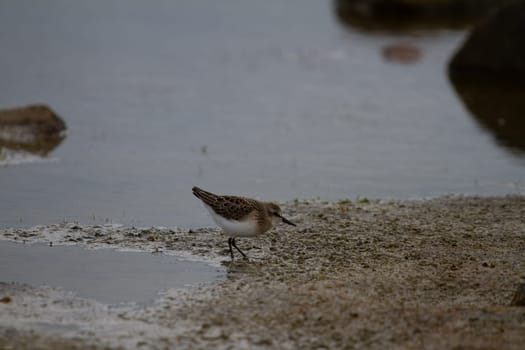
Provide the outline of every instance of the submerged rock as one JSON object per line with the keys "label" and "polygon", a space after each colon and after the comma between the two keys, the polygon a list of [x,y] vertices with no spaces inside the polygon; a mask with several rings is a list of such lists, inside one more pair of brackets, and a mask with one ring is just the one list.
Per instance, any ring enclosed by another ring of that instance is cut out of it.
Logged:
{"label": "submerged rock", "polygon": [[516,82],[518,75],[521,82],[525,84],[525,1],[520,1],[499,11],[476,27],[463,45],[455,55],[449,65],[450,74],[456,76],[460,75],[483,76],[490,75],[496,78],[509,78]]}
{"label": "submerged rock", "polygon": [[404,44],[400,43],[386,46],[382,48],[382,54],[385,60],[393,62],[402,63],[407,64],[414,63],[420,60],[421,56],[421,51],[419,48],[409,44]]}

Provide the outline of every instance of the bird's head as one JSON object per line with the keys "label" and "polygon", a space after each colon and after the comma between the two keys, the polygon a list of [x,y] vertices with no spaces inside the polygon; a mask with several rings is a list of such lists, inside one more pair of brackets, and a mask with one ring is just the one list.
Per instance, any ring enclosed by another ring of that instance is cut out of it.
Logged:
{"label": "bird's head", "polygon": [[294,226],[296,226],[296,225],[281,215],[281,209],[277,204],[269,202],[270,203],[266,203],[266,209],[268,213],[268,214],[271,218],[274,225],[281,221],[287,224]]}

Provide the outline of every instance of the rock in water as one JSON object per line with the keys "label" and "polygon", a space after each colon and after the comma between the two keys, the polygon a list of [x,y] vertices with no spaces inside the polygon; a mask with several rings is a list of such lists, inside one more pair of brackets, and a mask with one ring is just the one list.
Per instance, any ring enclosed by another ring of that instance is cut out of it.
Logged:
{"label": "rock in water", "polygon": [[45,105],[39,104],[22,107],[0,110],[0,163],[5,161],[13,157],[17,154],[33,154],[44,156],[59,145],[63,139],[66,128],[66,124],[52,109]]}
{"label": "rock in water", "polygon": [[493,77],[510,77],[515,80],[517,76],[522,76],[521,82],[525,83],[525,1],[521,0],[500,10],[485,20],[476,27],[451,61],[449,67],[451,75],[489,75]]}
{"label": "rock in water", "polygon": [[368,30],[408,31],[425,29],[464,28],[469,27],[497,9],[516,1],[517,0],[334,0],[334,9],[336,17],[343,25]]}
{"label": "rock in water", "polygon": [[66,128],[64,121],[48,106],[40,104],[36,104],[23,107],[0,110],[0,138],[5,140],[22,142],[28,139],[35,139],[59,136]]}

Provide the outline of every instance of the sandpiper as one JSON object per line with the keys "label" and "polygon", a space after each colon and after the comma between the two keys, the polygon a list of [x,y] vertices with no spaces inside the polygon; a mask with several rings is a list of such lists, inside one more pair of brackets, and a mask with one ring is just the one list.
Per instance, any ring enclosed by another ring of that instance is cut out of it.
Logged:
{"label": "sandpiper", "polygon": [[200,199],[213,218],[216,224],[222,228],[225,234],[229,236],[228,242],[230,255],[233,261],[234,257],[232,246],[236,248],[246,260],[247,256],[237,247],[235,239],[238,237],[252,237],[263,233],[271,229],[273,225],[280,221],[290,225],[297,226],[282,216],[280,207],[276,204],[269,202],[264,202],[253,199],[236,196],[214,194],[203,190],[197,187],[193,187],[192,191],[195,196]]}

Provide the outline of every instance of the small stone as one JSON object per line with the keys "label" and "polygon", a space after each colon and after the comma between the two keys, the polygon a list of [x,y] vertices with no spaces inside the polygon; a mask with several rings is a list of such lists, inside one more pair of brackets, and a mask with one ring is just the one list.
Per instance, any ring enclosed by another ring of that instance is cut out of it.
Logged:
{"label": "small stone", "polygon": [[161,237],[157,234],[152,234],[150,235],[146,238],[150,241],[155,241],[159,239]]}
{"label": "small stone", "polygon": [[203,338],[205,339],[209,339],[209,340],[218,338],[223,337],[223,333],[221,329],[220,328],[216,326],[213,326],[208,328],[204,331]]}
{"label": "small stone", "polygon": [[12,298],[9,296],[4,296],[1,300],[0,298],[0,302],[6,304],[10,303],[12,302]]}
{"label": "small stone", "polygon": [[511,306],[525,306],[525,283],[521,283],[518,287],[515,293],[511,302]]}

